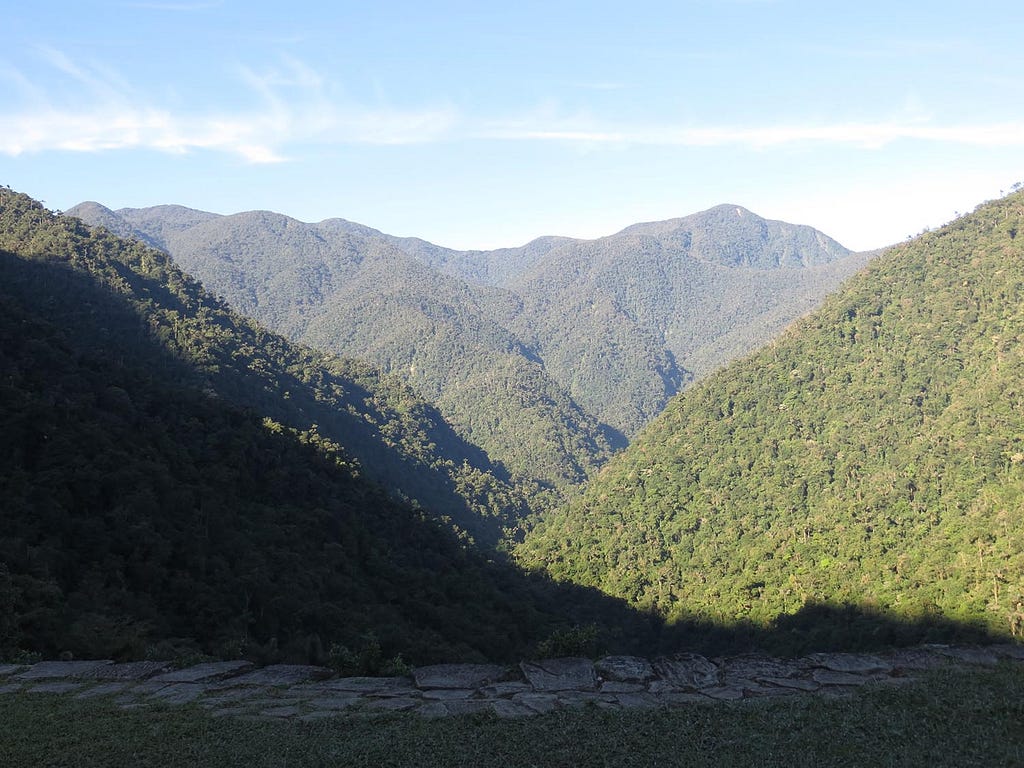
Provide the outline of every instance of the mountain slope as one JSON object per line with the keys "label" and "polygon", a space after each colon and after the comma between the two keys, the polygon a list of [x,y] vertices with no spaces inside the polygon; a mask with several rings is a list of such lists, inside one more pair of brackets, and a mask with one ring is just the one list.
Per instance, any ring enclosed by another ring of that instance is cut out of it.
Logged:
{"label": "mountain slope", "polygon": [[[68,213],[134,234],[170,252],[178,263],[242,312],[295,339],[332,352],[363,359],[405,378],[421,396],[431,401],[464,438],[481,447],[521,483],[552,489],[581,482],[609,456],[614,436],[578,407],[523,344],[492,319],[486,303],[514,300],[493,288],[477,293],[459,279],[438,272],[399,249],[374,230],[334,219],[311,226],[268,211],[221,217],[172,206],[115,212],[88,203]],[[537,450],[523,450],[523,424],[532,425],[526,438]]]}
{"label": "mountain slope", "polygon": [[989,203],[938,231],[892,249],[769,347],[723,370],[682,395],[588,486],[585,497],[551,515],[530,534],[518,554],[524,563],[613,594],[677,620],[752,621],[762,625],[821,603],[853,605],[900,619],[943,617],[1020,636],[1024,625],[1024,235],[1024,193]]}
{"label": "mountain slope", "polygon": [[[211,296],[191,300],[200,317],[183,319],[176,304],[154,308],[172,314],[154,321],[173,342],[188,347],[202,367],[205,384],[234,404],[255,409],[293,428],[317,430],[320,434],[343,445],[369,478],[437,512],[484,544],[493,545],[501,538],[504,528],[514,526],[527,512],[526,500],[499,477],[485,454],[456,435],[438,412],[415,395],[399,378],[383,375],[365,363],[345,361],[293,345],[229,311]],[[167,263],[165,255],[142,257],[143,273],[132,275],[132,285],[153,292],[164,291],[156,281],[169,280],[188,287],[190,281]],[[190,222],[210,218],[185,209],[174,209]],[[174,230],[173,225],[164,224],[164,231]]]}

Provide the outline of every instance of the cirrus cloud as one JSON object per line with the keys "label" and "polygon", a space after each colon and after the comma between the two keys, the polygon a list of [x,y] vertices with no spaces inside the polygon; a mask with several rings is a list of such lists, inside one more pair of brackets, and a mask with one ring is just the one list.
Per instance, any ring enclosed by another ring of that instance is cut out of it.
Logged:
{"label": "cirrus cloud", "polygon": [[250,163],[279,163],[304,151],[303,146],[396,145],[454,141],[558,142],[587,147],[645,145],[686,148],[737,147],[757,150],[796,144],[829,144],[875,149],[900,141],[922,141],[981,147],[1024,147],[1024,123],[1017,121],[969,124],[942,124],[918,115],[863,121],[793,123],[773,125],[720,125],[626,124],[580,115],[562,115],[549,104],[531,113],[503,119],[469,116],[451,105],[411,108],[361,104],[347,97],[322,74],[298,60],[287,57],[259,72],[239,66],[235,73],[251,104],[229,112],[172,109],[148,103],[119,73],[101,65],[75,61],[55,48],[39,47],[38,58],[75,88],[62,92],[43,89],[19,68],[0,68],[0,76],[14,84],[23,98],[19,107],[0,110],[0,153],[10,155],[55,151],[92,152],[139,149],[178,153],[202,150],[233,154]]}

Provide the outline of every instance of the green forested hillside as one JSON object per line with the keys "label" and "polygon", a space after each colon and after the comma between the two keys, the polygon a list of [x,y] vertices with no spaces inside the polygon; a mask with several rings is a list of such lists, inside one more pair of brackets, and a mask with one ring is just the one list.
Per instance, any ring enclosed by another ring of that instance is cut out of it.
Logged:
{"label": "green forested hillside", "polygon": [[[428,409],[401,386],[389,390],[375,374],[296,348],[229,311],[153,249],[87,228],[76,219],[54,215],[23,195],[0,189],[0,581],[0,656],[21,650],[119,658],[192,651],[324,662],[332,645],[405,654],[408,660],[499,658],[522,654],[556,628],[592,619],[627,626],[643,638],[645,622],[606,602],[528,579],[459,541],[439,519],[451,517],[468,528],[483,509],[515,509],[514,496],[492,476],[467,464],[456,466],[435,444]],[[412,489],[416,473],[438,478],[439,495],[423,510],[398,502],[365,478],[379,458]],[[457,507],[458,490],[474,499]]]}
{"label": "green forested hillside", "polygon": [[[71,223],[36,222],[17,208],[7,208],[5,218],[8,227],[0,246],[21,253],[60,254],[77,267],[92,270],[134,297],[164,343],[183,350],[201,384],[237,406],[252,408],[288,426],[316,432],[342,445],[367,477],[448,518],[456,526],[488,544],[496,544],[506,526],[514,525],[528,510],[523,496],[498,477],[484,452],[457,436],[437,411],[421,399],[399,377],[384,375],[365,363],[343,360],[292,344],[230,310],[221,301],[205,293],[162,254],[71,227]],[[99,263],[82,253],[105,243],[107,260]],[[183,209],[190,222],[193,212]]]}
{"label": "green forested hillside", "polygon": [[675,620],[698,618],[726,624],[747,621],[762,625],[797,611],[822,616],[845,605],[897,619],[950,619],[999,633],[1024,634],[1024,192],[986,204],[941,229],[890,250],[771,346],[717,373],[673,401],[625,452],[602,470],[581,499],[546,517],[518,551],[521,561],[562,578],[594,586]]}
{"label": "green forested hillside", "polygon": [[324,350],[367,361],[407,382],[422,397],[434,404],[463,438],[479,446],[523,487],[552,489],[580,483],[609,457],[615,436],[573,402],[564,389],[548,375],[534,353],[492,318],[487,302],[507,300],[497,288],[475,291],[460,279],[441,273],[399,249],[374,230],[333,219],[313,226],[270,212],[252,212],[223,217],[174,206],[112,212],[96,204],[85,204],[70,212],[122,234],[133,233],[168,251],[180,265],[241,312],[292,338]]}

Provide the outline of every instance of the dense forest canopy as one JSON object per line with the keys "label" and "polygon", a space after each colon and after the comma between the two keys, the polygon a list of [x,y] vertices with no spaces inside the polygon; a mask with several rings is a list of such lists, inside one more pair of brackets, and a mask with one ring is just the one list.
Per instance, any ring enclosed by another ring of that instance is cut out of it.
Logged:
{"label": "dense forest canopy", "polygon": [[681,396],[588,486],[583,497],[546,516],[517,552],[522,562],[576,583],[592,585],[673,620],[743,621],[765,626],[816,604],[851,605],[909,621],[942,617],[1016,636],[1024,633],[1024,234],[1024,193],[1014,193],[885,253],[810,316],[763,350],[713,375]]}

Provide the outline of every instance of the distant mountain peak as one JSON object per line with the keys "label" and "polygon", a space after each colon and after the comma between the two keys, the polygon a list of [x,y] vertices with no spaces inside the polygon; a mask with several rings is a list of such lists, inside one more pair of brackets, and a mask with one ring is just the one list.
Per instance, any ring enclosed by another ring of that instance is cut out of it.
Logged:
{"label": "distant mountain peak", "polygon": [[684,217],[635,224],[606,239],[645,236],[654,238],[666,252],[728,267],[763,269],[803,268],[828,264],[851,255],[852,251],[813,227],[766,219],[739,205],[726,203]]}

